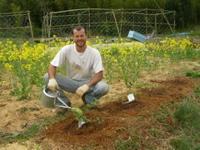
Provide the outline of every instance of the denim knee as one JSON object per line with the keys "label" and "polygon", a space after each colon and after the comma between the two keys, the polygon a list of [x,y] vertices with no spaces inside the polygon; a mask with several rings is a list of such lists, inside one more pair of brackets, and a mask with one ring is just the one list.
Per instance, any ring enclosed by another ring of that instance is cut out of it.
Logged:
{"label": "denim knee", "polygon": [[109,89],[109,87],[107,83],[103,81],[99,81],[101,82],[97,83],[97,86],[96,84],[93,90],[93,94],[98,97],[100,97],[108,93]]}

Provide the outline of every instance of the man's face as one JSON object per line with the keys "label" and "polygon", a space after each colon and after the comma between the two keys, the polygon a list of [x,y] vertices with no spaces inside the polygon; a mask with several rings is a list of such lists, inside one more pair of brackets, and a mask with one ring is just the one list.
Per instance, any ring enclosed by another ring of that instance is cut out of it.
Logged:
{"label": "man's face", "polygon": [[79,30],[79,31],[74,29],[73,32],[73,39],[76,45],[76,46],[80,47],[84,47],[86,44],[87,37],[84,29]]}

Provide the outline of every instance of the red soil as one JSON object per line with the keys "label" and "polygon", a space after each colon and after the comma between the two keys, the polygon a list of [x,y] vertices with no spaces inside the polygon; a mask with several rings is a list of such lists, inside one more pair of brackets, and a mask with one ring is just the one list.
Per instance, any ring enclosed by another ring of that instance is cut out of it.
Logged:
{"label": "red soil", "polygon": [[113,102],[103,106],[99,106],[86,112],[86,117],[90,120],[89,123],[84,126],[80,129],[77,128],[77,123],[74,118],[71,114],[67,116],[65,120],[56,123],[50,126],[45,130],[41,134],[41,140],[45,141],[52,140],[55,144],[60,146],[59,149],[78,149],[78,147],[83,147],[89,145],[95,146],[98,149],[114,149],[114,141],[119,138],[128,139],[130,132],[128,129],[137,125],[137,121],[136,117],[141,116],[147,117],[153,112],[159,109],[159,106],[170,102],[177,101],[186,96],[191,94],[195,84],[191,79],[183,77],[177,77],[170,80],[165,81],[161,80],[152,81],[150,82],[159,84],[159,86],[155,88],[147,89],[141,89],[137,91],[136,97],[136,101],[129,104],[123,104],[120,102]]}

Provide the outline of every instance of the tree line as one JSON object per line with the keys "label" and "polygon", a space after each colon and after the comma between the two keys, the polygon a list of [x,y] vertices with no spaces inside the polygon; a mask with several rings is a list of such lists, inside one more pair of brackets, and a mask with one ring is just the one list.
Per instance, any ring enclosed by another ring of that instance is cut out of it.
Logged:
{"label": "tree line", "polygon": [[190,25],[195,25],[200,23],[200,0],[16,0],[0,0],[0,13],[11,12],[27,11],[28,9],[31,13],[31,19],[33,23],[33,25],[39,28],[41,27],[42,21],[42,16],[49,12],[54,11],[58,11],[71,9],[84,8],[110,8],[117,9],[122,8],[126,9],[145,8],[160,9],[160,8],[168,10],[175,10],[176,12],[176,19],[177,27],[182,28],[188,27]]}

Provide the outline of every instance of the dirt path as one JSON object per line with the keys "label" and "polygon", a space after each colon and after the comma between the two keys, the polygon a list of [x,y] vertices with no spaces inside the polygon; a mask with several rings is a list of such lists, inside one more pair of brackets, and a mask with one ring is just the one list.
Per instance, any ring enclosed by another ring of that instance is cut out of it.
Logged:
{"label": "dirt path", "polygon": [[36,140],[46,149],[78,149],[81,147],[92,145],[98,149],[113,149],[114,147],[113,142],[118,138],[122,138],[127,139],[129,136],[129,128],[137,125],[137,117],[140,116],[148,117],[152,112],[157,110],[161,104],[177,101],[186,96],[191,94],[195,86],[195,83],[192,79],[184,77],[177,77],[165,81],[163,80],[151,80],[152,83],[156,83],[159,85],[157,88],[145,89],[141,89],[137,91],[136,100],[135,102],[125,105],[120,102],[113,102],[106,105],[100,106],[87,112],[86,115],[90,120],[90,122],[80,129],[77,128],[77,123],[71,115],[64,120],[60,122],[54,124],[50,126],[40,134],[42,135]]}

